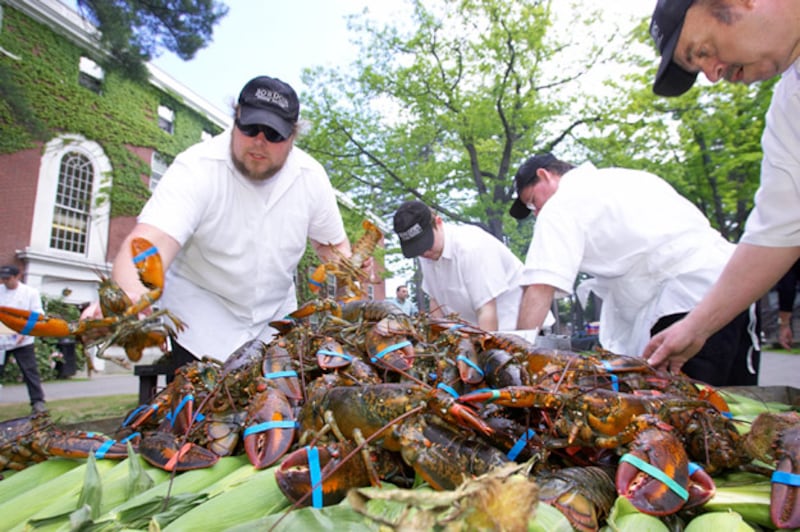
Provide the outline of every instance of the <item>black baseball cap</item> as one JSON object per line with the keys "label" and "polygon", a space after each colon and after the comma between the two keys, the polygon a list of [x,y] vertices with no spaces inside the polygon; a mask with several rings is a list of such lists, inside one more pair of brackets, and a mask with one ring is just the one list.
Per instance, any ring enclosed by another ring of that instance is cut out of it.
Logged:
{"label": "black baseball cap", "polygon": [[297,95],[292,87],[281,80],[267,76],[259,76],[249,81],[241,91],[238,102],[240,107],[239,122],[244,125],[265,125],[270,127],[286,138],[290,136],[299,117],[299,103]]}
{"label": "black baseball cap", "polygon": [[550,153],[542,153],[531,157],[522,164],[515,175],[516,197],[509,211],[512,216],[517,219],[523,219],[528,217],[532,212],[520,198],[521,192],[528,186],[536,182],[537,178],[536,173],[538,169],[547,167],[557,161],[556,157]]}
{"label": "black baseball cap", "polygon": [[12,277],[18,275],[20,272],[16,266],[12,265],[5,265],[0,268],[0,278],[4,279]]}
{"label": "black baseball cap", "polygon": [[653,86],[653,93],[662,96],[678,96],[688,91],[696,81],[697,72],[688,72],[673,61],[674,52],[683,26],[686,13],[695,0],[658,0],[651,19],[650,33],[661,56],[661,62]]}
{"label": "black baseball cap", "polygon": [[414,200],[403,202],[395,213],[393,221],[395,231],[399,237],[403,254],[407,258],[413,258],[421,255],[431,248],[434,242],[433,227],[433,216],[429,207],[422,202]]}

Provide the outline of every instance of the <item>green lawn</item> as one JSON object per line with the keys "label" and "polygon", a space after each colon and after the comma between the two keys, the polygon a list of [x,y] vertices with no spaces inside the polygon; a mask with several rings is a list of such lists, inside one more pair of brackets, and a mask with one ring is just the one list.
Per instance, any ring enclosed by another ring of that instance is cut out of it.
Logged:
{"label": "green lawn", "polygon": [[[138,396],[134,394],[126,394],[97,397],[88,397],[71,399],[48,401],[47,405],[54,422],[58,425],[73,425],[97,420],[113,418],[120,418],[138,405]],[[26,416],[30,414],[30,405],[26,403],[0,405],[0,421]]]}

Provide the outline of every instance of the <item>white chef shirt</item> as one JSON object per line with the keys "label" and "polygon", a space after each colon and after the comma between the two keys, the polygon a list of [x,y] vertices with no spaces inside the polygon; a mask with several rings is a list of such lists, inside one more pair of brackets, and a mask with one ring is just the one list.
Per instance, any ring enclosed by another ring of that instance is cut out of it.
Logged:
{"label": "white chef shirt", "polygon": [[139,222],[155,226],[177,240],[183,246],[167,272],[164,294],[158,305],[170,310],[189,325],[177,338],[180,343],[198,356],[209,355],[224,361],[238,346],[256,337],[269,342],[274,332],[267,322],[283,317],[297,307],[293,274],[310,238],[325,244],[337,244],[347,239],[329,177],[320,164],[296,146],[292,149],[283,168],[264,184],[254,183],[242,176],[233,166],[230,156],[231,129],[219,135],[190,148],[178,156],[164,175],[138,218]]}
{"label": "white chef shirt", "polygon": [[762,139],[763,156],[761,170],[761,183],[755,197],[755,205],[748,218],[741,241],[749,244],[772,247],[790,247],[800,245],[800,58],[784,74],[776,85],[766,118],[766,124]]}
{"label": "white chef shirt", "polygon": [[[477,309],[496,298],[498,330],[507,331],[516,330],[523,285],[527,285],[524,265],[504,244],[487,232],[477,227],[444,223],[444,245],[441,257],[437,261],[419,257],[423,277],[422,288],[441,305],[441,311],[445,314],[456,313],[465,321],[478,325]],[[551,314],[545,326],[553,325],[554,320]]]}
{"label": "white chef shirt", "polygon": [[533,238],[526,260],[526,267],[531,269],[534,282],[555,287],[559,297],[571,293],[578,271],[594,276],[580,285],[577,293],[584,299],[592,290],[603,300],[600,323],[600,341],[603,347],[618,354],[639,356],[648,342],[651,328],[661,316],[690,311],[716,281],[735,246],[724,240],[695,206],[676,192],[665,180],[646,172],[619,168],[597,169],[589,162],[562,175],[558,189],[537,214]]}

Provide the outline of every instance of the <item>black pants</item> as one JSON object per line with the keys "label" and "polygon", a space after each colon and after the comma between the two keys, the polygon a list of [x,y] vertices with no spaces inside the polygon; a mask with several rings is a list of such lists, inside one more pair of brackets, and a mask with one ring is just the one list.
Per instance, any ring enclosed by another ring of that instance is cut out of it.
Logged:
{"label": "black pants", "polygon": [[[170,356],[169,357],[170,365],[175,369],[191,363],[199,361],[199,359],[184,347],[177,343],[177,342],[174,338],[170,338],[171,348]],[[166,375],[166,382],[168,384],[174,380],[174,370]]]}
{"label": "black pants", "polygon": [[[760,360],[759,345],[753,345],[752,337],[748,329],[751,324],[750,314],[748,310],[739,315],[732,321],[709,338],[700,351],[682,366],[682,371],[690,377],[714,386],[754,386],[758,384],[758,375]],[[651,337],[684,317],[686,313],[665,316],[659,319],[651,330]],[[755,339],[760,338],[760,324],[758,318],[759,313],[756,309],[754,328]]]}
{"label": "black pants", "polygon": [[[22,374],[23,380],[26,385],[31,405],[36,403],[45,401],[41,380],[36,360],[34,345],[30,344],[12,349],[6,351],[6,363],[8,363],[8,357],[13,356]],[[4,373],[4,366],[0,366],[0,378]]]}

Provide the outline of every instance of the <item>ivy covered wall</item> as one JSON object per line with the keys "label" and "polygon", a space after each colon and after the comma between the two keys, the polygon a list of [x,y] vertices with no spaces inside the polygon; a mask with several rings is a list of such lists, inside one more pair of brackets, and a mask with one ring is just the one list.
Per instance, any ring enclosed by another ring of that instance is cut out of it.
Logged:
{"label": "ivy covered wall", "polygon": [[[103,63],[102,58],[91,55],[63,36],[7,5],[0,5],[3,10],[0,46],[21,59],[17,60],[0,53],[0,155],[34,147],[62,133],[77,133],[100,144],[111,162],[113,185],[108,193],[111,201],[111,217],[137,215],[150,193],[141,178],[150,174],[149,161],[144,161],[129,150],[128,145],[155,149],[169,161],[180,152],[200,140],[202,130],[215,134],[222,131],[216,124],[183,104],[179,95],[166,93],[151,85],[126,78],[117,70]],[[87,56],[104,67],[105,75],[100,95],[78,84],[80,56]],[[159,129],[157,112],[160,104],[175,110],[174,135]]]}

